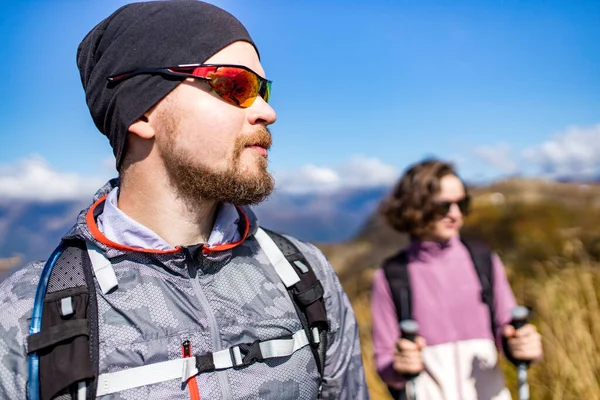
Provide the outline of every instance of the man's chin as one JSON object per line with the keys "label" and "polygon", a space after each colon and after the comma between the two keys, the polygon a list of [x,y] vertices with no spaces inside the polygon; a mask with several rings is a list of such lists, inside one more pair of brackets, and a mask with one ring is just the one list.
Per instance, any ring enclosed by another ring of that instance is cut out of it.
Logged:
{"label": "man's chin", "polygon": [[237,205],[256,205],[267,199],[273,191],[274,187],[274,179],[266,170],[261,169],[256,171],[247,171],[245,175],[238,175],[237,182],[239,186],[230,192],[235,193],[234,197],[238,198],[233,202]]}
{"label": "man's chin", "polygon": [[246,161],[243,166],[239,169],[244,175],[254,177],[258,177],[267,173],[268,164],[268,160],[262,156],[254,155],[251,160],[243,160]]}
{"label": "man's chin", "polygon": [[269,173],[264,169],[260,168],[248,168],[241,171],[240,174],[241,177],[249,179],[261,179],[264,175]]}

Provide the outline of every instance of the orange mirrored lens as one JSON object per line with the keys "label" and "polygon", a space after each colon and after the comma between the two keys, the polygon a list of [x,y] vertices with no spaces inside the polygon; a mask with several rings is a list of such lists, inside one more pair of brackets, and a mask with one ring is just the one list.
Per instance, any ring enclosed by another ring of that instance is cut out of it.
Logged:
{"label": "orange mirrored lens", "polygon": [[260,83],[259,78],[254,74],[243,69],[228,67],[220,67],[215,72],[208,75],[212,89],[227,102],[243,107],[250,107],[258,95]]}

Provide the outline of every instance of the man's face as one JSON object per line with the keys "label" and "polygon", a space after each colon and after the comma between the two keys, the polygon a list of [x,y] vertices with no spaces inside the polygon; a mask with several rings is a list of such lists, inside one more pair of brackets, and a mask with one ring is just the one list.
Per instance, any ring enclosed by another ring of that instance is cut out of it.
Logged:
{"label": "man's face", "polygon": [[436,221],[432,235],[434,240],[442,241],[450,239],[458,235],[460,230],[463,225],[463,215],[457,203],[463,202],[466,196],[464,186],[461,180],[457,177],[453,175],[446,175],[440,179],[440,194],[435,198],[435,202],[439,204],[441,211]]}
{"label": "man's face", "polygon": [[[259,95],[250,107],[242,108],[226,102],[213,92],[207,83],[199,79],[187,79],[162,100],[152,112],[150,122],[156,131],[155,142],[172,184],[181,196],[193,201],[204,200],[232,203],[237,205],[254,204],[263,200],[273,191],[274,181],[268,171],[267,151],[271,145],[271,136],[266,127],[276,121],[276,113]],[[206,60],[204,64],[234,64],[248,67],[260,75],[265,76],[254,47],[246,42],[235,42]]]}

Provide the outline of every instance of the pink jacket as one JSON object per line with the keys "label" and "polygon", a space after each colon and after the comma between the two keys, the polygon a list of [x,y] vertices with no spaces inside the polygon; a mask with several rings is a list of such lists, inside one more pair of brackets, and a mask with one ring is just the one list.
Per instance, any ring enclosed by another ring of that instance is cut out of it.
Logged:
{"label": "pink jacket", "polygon": [[[510,399],[510,395],[504,384],[504,379],[498,364],[498,349],[501,349],[500,328],[510,321],[510,311],[515,305],[515,299],[507,280],[502,262],[497,255],[493,254],[493,263],[496,324],[500,327],[494,338],[490,330],[489,308],[481,300],[481,286],[469,254],[457,236],[446,243],[413,241],[409,248],[409,274],[412,291],[412,313],[420,328],[419,334],[425,338],[427,345],[422,352],[425,369],[416,380],[417,393],[420,399],[436,400],[501,399]],[[392,368],[395,343],[400,336],[396,311],[384,273],[381,269],[376,272],[373,283],[371,303],[372,313],[372,336],[377,370],[382,379],[391,387],[401,390],[406,382]]]}

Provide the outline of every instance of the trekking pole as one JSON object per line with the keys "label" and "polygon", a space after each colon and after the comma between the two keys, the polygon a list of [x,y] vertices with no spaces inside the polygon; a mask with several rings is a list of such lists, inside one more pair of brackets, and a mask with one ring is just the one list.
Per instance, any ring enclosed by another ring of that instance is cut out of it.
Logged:
{"label": "trekking pole", "polygon": [[[527,374],[528,362],[518,360],[520,361],[517,365],[518,396],[519,400],[529,400],[529,388]],[[511,314],[512,318],[511,324],[516,330],[522,327],[526,324],[529,315],[529,311],[526,307],[522,306],[517,306],[511,310]]]}
{"label": "trekking pole", "polygon": [[[416,321],[411,319],[407,319],[400,322],[399,326],[403,337],[412,342],[414,342],[418,332],[419,326]],[[419,373],[415,373],[411,374],[406,374],[406,378],[410,378],[406,384],[406,390],[407,400],[417,400],[416,389],[416,378]]]}

